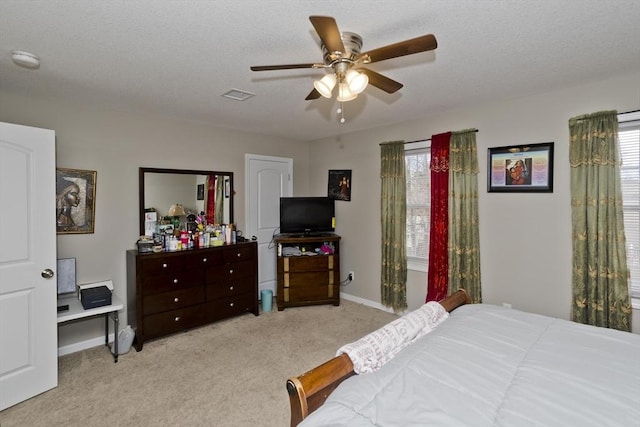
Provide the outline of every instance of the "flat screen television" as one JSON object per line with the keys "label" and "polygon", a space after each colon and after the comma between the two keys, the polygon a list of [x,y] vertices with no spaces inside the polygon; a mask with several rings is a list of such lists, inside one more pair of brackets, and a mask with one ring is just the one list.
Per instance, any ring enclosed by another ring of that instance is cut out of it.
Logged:
{"label": "flat screen television", "polygon": [[334,199],[327,197],[280,197],[280,233],[293,234],[302,234],[309,235],[326,233],[335,231],[335,204]]}

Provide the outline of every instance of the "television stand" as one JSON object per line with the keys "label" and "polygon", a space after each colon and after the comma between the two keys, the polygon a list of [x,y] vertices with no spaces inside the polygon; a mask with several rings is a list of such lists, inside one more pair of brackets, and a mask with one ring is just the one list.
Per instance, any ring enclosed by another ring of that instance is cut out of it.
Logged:
{"label": "television stand", "polygon": [[[324,233],[320,235],[311,235],[295,236],[279,234],[273,239],[278,246],[277,255],[277,295],[276,299],[278,311],[282,311],[287,307],[326,304],[332,304],[337,307],[340,303],[340,277],[339,246],[340,236],[333,233]],[[332,248],[333,253],[322,252],[323,247]],[[286,248],[299,249],[295,251],[283,250]],[[300,255],[287,255],[292,252],[298,253]]]}

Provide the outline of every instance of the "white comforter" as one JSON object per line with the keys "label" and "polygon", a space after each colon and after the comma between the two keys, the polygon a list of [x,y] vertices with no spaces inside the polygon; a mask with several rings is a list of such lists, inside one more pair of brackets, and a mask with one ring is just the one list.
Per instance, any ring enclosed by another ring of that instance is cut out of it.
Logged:
{"label": "white comforter", "polygon": [[640,335],[582,325],[571,322],[489,305],[464,305],[452,312],[449,319],[402,351],[377,372],[354,376],[339,386],[321,408],[305,419],[301,426],[399,426],[571,426],[624,427],[640,425]]}

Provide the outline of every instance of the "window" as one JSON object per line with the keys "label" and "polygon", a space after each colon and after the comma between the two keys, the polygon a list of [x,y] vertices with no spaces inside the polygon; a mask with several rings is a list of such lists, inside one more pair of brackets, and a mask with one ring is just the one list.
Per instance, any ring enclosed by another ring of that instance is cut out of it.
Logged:
{"label": "window", "polygon": [[631,277],[630,291],[633,298],[640,299],[640,111],[618,115],[619,125],[619,142],[621,161],[620,171],[623,203],[624,225],[625,229],[627,258]]}
{"label": "window", "polygon": [[406,188],[407,209],[406,218],[406,249],[409,269],[422,271],[426,272],[429,247],[430,205],[430,163],[431,155],[429,145],[430,141],[425,141],[409,145],[405,152]]}

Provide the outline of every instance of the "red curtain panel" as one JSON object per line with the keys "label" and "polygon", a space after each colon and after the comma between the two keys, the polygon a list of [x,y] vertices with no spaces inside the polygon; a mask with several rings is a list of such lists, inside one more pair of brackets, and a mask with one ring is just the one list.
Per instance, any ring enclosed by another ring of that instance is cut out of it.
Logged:
{"label": "red curtain panel", "polygon": [[447,296],[448,286],[448,219],[449,167],[449,151],[451,132],[448,132],[432,136],[431,147],[431,207],[428,276],[426,301],[439,301]]}

